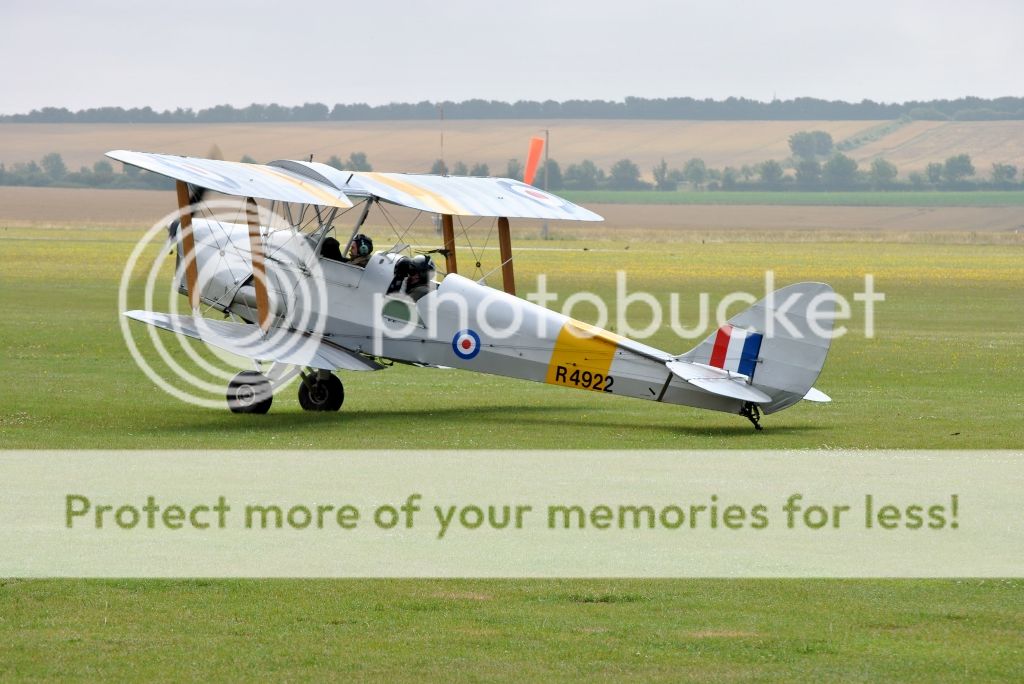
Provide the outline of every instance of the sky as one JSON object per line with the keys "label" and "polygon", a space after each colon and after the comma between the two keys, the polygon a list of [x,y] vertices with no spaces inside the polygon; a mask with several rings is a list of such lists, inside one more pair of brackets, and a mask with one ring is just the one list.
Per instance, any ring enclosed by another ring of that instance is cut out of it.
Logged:
{"label": "sky", "polygon": [[1024,3],[1019,0],[860,0],[851,3],[825,0],[698,0],[605,2],[601,0],[520,0],[500,3],[483,0],[263,1],[177,0],[165,3],[113,0],[78,1],[1,0],[0,21],[0,114],[19,113],[42,107],[151,106],[158,110],[221,104],[381,103],[472,99],[521,100],[603,99],[619,101],[628,96],[714,98],[745,97],[764,101],[799,97],[890,102],[942,98],[1024,96]]}

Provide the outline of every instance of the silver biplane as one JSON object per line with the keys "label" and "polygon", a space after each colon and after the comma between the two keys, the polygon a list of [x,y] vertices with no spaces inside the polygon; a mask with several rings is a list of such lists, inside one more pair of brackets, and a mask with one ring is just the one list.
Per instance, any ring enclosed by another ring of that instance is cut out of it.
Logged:
{"label": "silver biplane", "polygon": [[[534,186],[511,179],[341,171],[319,162],[284,160],[261,165],[120,150],[107,153],[110,158],[176,180],[180,220],[169,227],[177,253],[177,290],[188,298],[190,315],[136,310],[123,312],[131,319],[194,338],[270,369],[241,371],[227,387],[227,404],[234,413],[267,413],[275,388],[299,374],[299,403],[304,410],[335,411],[341,408],[345,392],[338,371],[377,371],[394,362],[482,372],[589,391],[744,415],[760,430],[759,418],[803,401],[830,401],[813,387],[829,350],[831,319],[812,321],[809,313],[833,294],[828,284],[804,282],[784,287],[737,315],[689,352],[673,354],[572,319],[516,296],[509,218],[599,222],[602,217]],[[429,255],[407,256],[408,245],[400,244],[357,261],[346,260],[373,206],[382,203],[439,215],[446,272],[439,283]],[[453,217],[490,217],[497,222],[503,289],[499,290],[458,274]],[[229,222],[204,218],[200,209],[207,191],[240,198],[245,202],[245,221]],[[287,217],[281,227],[261,219],[259,199]],[[359,216],[349,231],[335,226],[346,209]],[[224,314],[223,320],[202,316],[202,307]]]}

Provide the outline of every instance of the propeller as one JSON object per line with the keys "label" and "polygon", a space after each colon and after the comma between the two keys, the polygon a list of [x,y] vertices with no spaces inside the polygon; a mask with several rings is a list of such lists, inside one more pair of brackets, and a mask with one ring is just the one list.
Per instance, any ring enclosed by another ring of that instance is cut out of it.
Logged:
{"label": "propeller", "polygon": [[524,175],[524,182],[532,186],[535,177],[537,168],[539,164],[544,145],[544,138],[540,137],[532,137],[530,142],[527,160]]}

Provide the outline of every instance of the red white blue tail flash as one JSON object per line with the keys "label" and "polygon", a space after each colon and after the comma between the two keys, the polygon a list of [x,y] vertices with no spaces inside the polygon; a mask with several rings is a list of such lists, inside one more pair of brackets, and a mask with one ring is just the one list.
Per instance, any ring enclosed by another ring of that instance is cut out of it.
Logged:
{"label": "red white blue tail flash", "polygon": [[726,324],[719,329],[716,336],[709,365],[731,371],[737,372],[752,378],[755,370],[763,338],[762,334],[750,330],[739,328]]}

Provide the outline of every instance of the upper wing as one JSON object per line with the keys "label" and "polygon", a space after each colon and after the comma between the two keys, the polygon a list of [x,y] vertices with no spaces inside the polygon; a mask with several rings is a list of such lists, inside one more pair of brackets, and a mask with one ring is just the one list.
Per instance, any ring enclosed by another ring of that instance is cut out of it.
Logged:
{"label": "upper wing", "polygon": [[218,192],[236,196],[344,208],[354,206],[342,191],[330,184],[292,172],[285,168],[254,164],[121,150],[107,152],[108,157],[173,179]]}
{"label": "upper wing", "polygon": [[281,160],[270,163],[274,166],[333,185],[348,195],[364,197],[372,196],[391,203],[433,213],[467,216],[589,221],[603,221],[602,217],[562,198],[516,180],[501,178],[463,177],[392,173],[340,171],[323,163]]}

